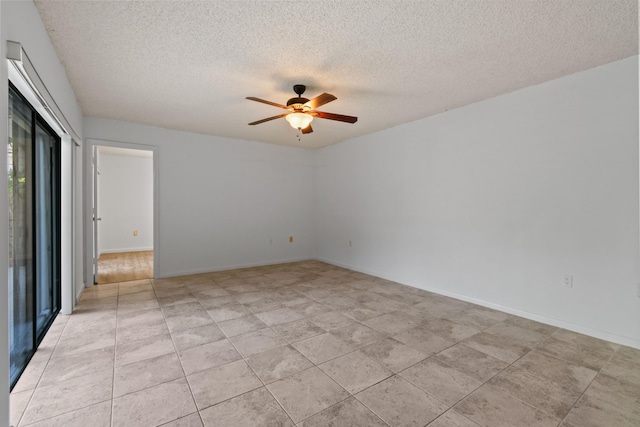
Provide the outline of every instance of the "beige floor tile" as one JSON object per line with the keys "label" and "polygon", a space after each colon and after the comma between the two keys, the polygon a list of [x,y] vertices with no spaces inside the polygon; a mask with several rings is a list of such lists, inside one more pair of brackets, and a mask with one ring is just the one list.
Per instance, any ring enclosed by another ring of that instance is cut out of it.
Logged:
{"label": "beige floor tile", "polygon": [[[279,416],[289,404],[298,425],[384,425],[381,416],[391,425],[421,425],[469,427],[511,425],[562,425],[566,427],[640,426],[640,350],[626,347],[316,261],[309,261],[88,288],[73,315],[57,317],[12,393],[13,422],[24,407],[24,421],[40,425],[99,426],[109,422],[112,406],[119,408],[113,426],[127,418],[127,425],[163,425],[175,427],[204,427],[194,401],[211,416],[206,421],[241,426],[243,422],[278,425],[292,422]],[[277,407],[263,387],[279,392]],[[485,384],[464,397],[479,383]],[[358,400],[369,398],[369,407]],[[355,400],[340,384],[357,396]],[[457,405],[446,412],[447,403]]]}
{"label": "beige floor tile", "polygon": [[612,413],[622,413],[628,418],[638,421],[640,424],[640,389],[634,384],[619,378],[613,378],[608,375],[598,374],[585,392],[583,397],[587,399],[598,407],[605,408]]}
{"label": "beige floor tile", "polygon": [[332,295],[328,297],[320,300],[319,299],[319,303],[325,305],[331,309],[336,310],[353,306],[359,302],[352,298],[347,295]]}
{"label": "beige floor tile", "polygon": [[139,300],[129,301],[121,301],[118,303],[117,310],[118,315],[126,313],[136,312],[141,311],[152,309],[156,309],[160,307],[154,295],[154,299]]}
{"label": "beige floor tile", "polygon": [[13,426],[17,426],[34,392],[34,389],[30,389],[25,391],[19,392],[11,392],[10,397],[10,424]]}
{"label": "beige floor tile", "polygon": [[218,341],[180,351],[179,356],[186,375],[190,375],[194,373],[218,366],[241,359],[241,355],[236,350],[228,339]]}
{"label": "beige floor tile", "polygon": [[271,326],[289,322],[301,319],[305,316],[295,311],[290,308],[281,308],[276,310],[264,312],[256,314],[256,318],[257,317],[269,326]]}
{"label": "beige floor tile", "polygon": [[273,326],[272,329],[286,340],[291,343],[325,333],[325,330],[314,324],[309,319],[302,319],[292,322]]}
{"label": "beige floor tile", "polygon": [[68,338],[63,335],[58,342],[52,356],[54,358],[70,356],[89,351],[96,350],[115,345],[115,338],[116,334],[115,329],[108,332],[97,334],[89,334],[79,335]]}
{"label": "beige floor tile", "polygon": [[260,319],[253,315],[249,315],[221,322],[217,324],[227,337],[231,337],[244,334],[249,332],[253,332],[267,327]]}
{"label": "beige floor tile", "polygon": [[205,310],[209,310],[217,308],[225,305],[234,304],[238,303],[234,297],[230,295],[220,296],[211,298],[209,297],[205,299],[200,299],[199,301],[201,305]]}
{"label": "beige floor tile", "polygon": [[11,392],[20,392],[28,390],[32,390],[37,386],[48,363],[51,355],[50,354],[45,358],[37,358],[39,351],[38,350],[25,369]]}
{"label": "beige floor tile", "polygon": [[380,297],[374,298],[370,296],[368,301],[363,301],[359,300],[359,302],[362,302],[365,306],[383,313],[388,313],[396,311],[401,310],[408,307],[407,305],[401,302],[388,298]]}
{"label": "beige floor tile", "polygon": [[117,398],[113,400],[113,427],[138,425],[137,426],[149,425],[156,426],[171,421],[192,413],[196,410],[192,395],[185,379],[180,379],[165,383]]}
{"label": "beige floor tile", "polygon": [[201,420],[200,414],[197,412],[178,419],[162,425],[162,427],[203,427],[203,424]]}
{"label": "beige floor tile", "polygon": [[329,361],[318,366],[324,373],[328,375],[353,395],[393,375],[393,373],[380,365],[360,351],[356,351]]}
{"label": "beige floor tile", "polygon": [[569,413],[561,425],[564,427],[600,427],[605,426],[628,427],[637,427],[640,423],[640,418],[636,416],[629,410],[621,410],[614,407],[608,403],[591,396],[585,395],[580,399]]}
{"label": "beige floor tile", "polygon": [[475,335],[463,341],[465,345],[487,354],[488,355],[508,363],[512,363],[530,351],[530,348],[516,344],[509,339],[483,332]]}
{"label": "beige floor tile", "polygon": [[312,323],[318,326],[327,331],[340,328],[355,323],[353,319],[342,314],[337,312],[325,312],[318,314],[311,317],[309,319]]}
{"label": "beige floor tile", "polygon": [[263,385],[244,360],[239,360],[230,363],[203,371],[187,377],[192,392],[197,405],[200,410],[260,387]]}
{"label": "beige floor tile", "polygon": [[532,348],[537,344],[547,338],[547,335],[528,329],[505,322],[500,322],[484,330],[484,332],[499,336],[507,339],[514,343],[525,347]]}
{"label": "beige floor tile", "polygon": [[156,301],[156,295],[152,288],[140,292],[118,295],[118,301],[119,305],[132,303],[142,301]]}
{"label": "beige floor tile", "polygon": [[74,427],[111,427],[111,419],[112,405],[110,400],[73,411],[29,425],[29,427],[51,427],[55,426]]}
{"label": "beige floor tile", "polygon": [[22,423],[25,425],[53,417],[111,399],[112,394],[113,370],[109,369],[82,376],[40,387],[36,389],[23,416]]}
{"label": "beige floor tile", "polygon": [[394,376],[357,394],[356,398],[391,426],[424,426],[430,422],[446,410],[448,407],[400,377]]}
{"label": "beige floor tile", "polygon": [[455,344],[455,342],[435,334],[434,333],[423,328],[417,327],[418,328],[413,328],[400,334],[393,336],[393,338],[429,356]]}
{"label": "beige floor tile", "polygon": [[482,382],[486,382],[504,370],[509,364],[501,360],[495,358],[487,354],[469,347],[462,343],[459,343],[433,356],[434,358],[443,362],[470,376],[474,377]]}
{"label": "beige floor tile", "polygon": [[420,323],[420,321],[407,313],[400,311],[395,311],[397,312],[388,313],[365,321],[364,324],[384,333],[389,334],[397,334],[403,332],[416,326]]}
{"label": "beige floor tile", "polygon": [[475,327],[454,322],[447,319],[441,318],[431,321],[422,323],[422,327],[429,330],[442,337],[456,342],[461,341],[474,335],[482,331]]}
{"label": "beige floor tile", "polygon": [[557,339],[554,335],[545,340],[535,348],[557,358],[595,370],[599,370],[603,368],[612,356],[614,352],[609,352],[603,353],[595,350],[588,346],[573,343],[568,341]]}
{"label": "beige floor tile", "polygon": [[355,305],[344,309],[338,310],[340,313],[357,321],[362,322],[381,315],[384,313],[366,306],[363,304],[359,303]]}
{"label": "beige floor tile", "polygon": [[249,392],[203,410],[201,414],[205,427],[226,427],[230,426],[239,427],[270,426],[278,426],[287,427],[295,425],[271,394],[264,387]]}
{"label": "beige floor tile", "polygon": [[349,398],[326,409],[308,418],[298,426],[302,427],[355,426],[380,427],[388,426],[377,416],[353,397]]}
{"label": "beige floor tile", "polygon": [[467,418],[452,409],[439,416],[436,420],[429,424],[429,427],[481,427],[476,423]]}
{"label": "beige floor tile", "polygon": [[188,291],[182,294],[166,296],[162,297],[158,297],[158,302],[161,307],[165,306],[181,304],[188,303],[196,302],[198,300]]}
{"label": "beige floor tile", "polygon": [[640,364],[640,349],[637,349],[625,346],[620,346],[615,355],[613,359],[621,359],[633,362]]}
{"label": "beige floor tile", "polygon": [[557,426],[561,420],[532,407],[490,385],[485,385],[455,406],[455,410],[466,417],[483,426],[500,427],[526,426],[537,427]]}
{"label": "beige floor tile", "polygon": [[450,314],[443,317],[453,321],[475,327],[479,329],[484,329],[492,326],[509,318],[510,318],[510,315],[494,310],[478,306],[471,306],[471,307],[452,315]]}
{"label": "beige floor tile", "polygon": [[207,312],[212,319],[217,322],[220,322],[233,319],[251,314],[252,314],[248,308],[241,304],[236,303],[228,304],[207,310]]}
{"label": "beige floor tile", "polygon": [[640,390],[640,361],[637,361],[621,357],[616,354],[603,368],[600,372],[614,378],[617,378],[621,380],[636,385]]}
{"label": "beige floor tile", "polygon": [[114,377],[114,389],[113,394],[115,398],[123,395],[141,390],[184,377],[184,373],[178,357],[174,352],[168,354],[116,367]]}
{"label": "beige floor tile", "polygon": [[293,421],[297,423],[347,398],[349,394],[329,377],[316,367],[307,370],[270,384],[266,386],[291,417]]}
{"label": "beige floor tile", "polygon": [[374,343],[383,339],[387,338],[387,335],[362,324],[357,323],[330,331],[331,335],[332,334],[355,348],[359,348]]}
{"label": "beige floor tile", "polygon": [[76,377],[93,373],[100,370],[113,369],[115,347],[111,346],[70,356],[51,359],[45,369],[40,381],[40,385],[47,385],[55,382],[62,381]]}
{"label": "beige floor tile", "polygon": [[168,334],[149,337],[130,342],[120,343],[116,346],[115,359],[115,365],[118,366],[140,361],[162,355],[175,352],[173,342]]}
{"label": "beige floor tile", "polygon": [[382,340],[360,349],[364,354],[373,359],[390,370],[395,373],[399,372],[420,361],[426,359],[426,355],[392,338],[386,338]]}
{"label": "beige floor tile", "polygon": [[[273,311],[284,307],[281,301],[275,298],[263,297],[263,298],[249,302],[243,304],[247,307],[253,314],[255,314]],[[241,294],[234,298],[240,301],[246,301],[247,297],[241,297],[248,294]]]}
{"label": "beige floor tile", "polygon": [[122,328],[119,327],[116,331],[116,339],[117,343],[122,343],[169,333],[169,330],[164,319],[153,322],[148,322],[139,324],[134,327],[130,326]]}
{"label": "beige floor tile", "polygon": [[[323,314],[326,314],[328,309],[327,307],[315,301],[306,299],[309,301],[295,304],[288,305],[291,309],[302,315],[302,316],[306,318]],[[302,298],[298,299],[302,301]]]}
{"label": "beige floor tile", "polygon": [[241,354],[245,357],[260,353],[267,350],[287,344],[287,342],[273,331],[270,329],[264,329],[230,338],[231,341]]}
{"label": "beige floor tile", "polygon": [[172,332],[215,323],[200,304],[196,302],[163,307],[163,311],[168,328]]}
{"label": "beige floor tile", "polygon": [[319,364],[334,358],[338,357],[355,350],[355,348],[334,336],[328,333],[327,333],[293,343],[294,347],[315,364]]}
{"label": "beige floor tile", "polygon": [[278,347],[255,355],[248,358],[247,361],[256,373],[265,384],[278,380],[307,369],[313,366],[311,362],[292,347],[288,345],[286,346]]}
{"label": "beige floor tile", "polygon": [[118,313],[117,318],[117,327],[120,329],[132,327],[147,323],[154,323],[165,320],[161,309],[157,308],[154,309],[130,312]]}
{"label": "beige floor tile", "polygon": [[455,404],[484,383],[465,374],[446,364],[436,359],[429,358],[401,372],[400,375],[406,380],[450,406]]}
{"label": "beige floor tile", "polygon": [[564,418],[574,404],[586,389],[594,378],[597,372],[587,368],[569,363],[549,356],[541,352],[533,351],[516,362],[492,380],[491,384],[499,388],[508,394],[559,418]]}
{"label": "beige floor tile", "polygon": [[119,287],[119,294],[118,292],[119,297],[125,295],[133,294],[141,292],[146,292],[153,291],[153,288],[150,282],[142,283],[142,281],[138,281],[141,283],[125,282],[120,284]]}
{"label": "beige floor tile", "polygon": [[620,348],[620,345],[596,338],[577,333],[563,329],[558,329],[552,336],[556,339],[582,347],[587,347],[594,351],[610,354],[614,352]]}
{"label": "beige floor tile", "polygon": [[171,336],[177,349],[180,350],[185,350],[194,347],[219,341],[225,338],[224,334],[216,324],[207,324],[205,325],[189,329],[185,329],[172,332]]}

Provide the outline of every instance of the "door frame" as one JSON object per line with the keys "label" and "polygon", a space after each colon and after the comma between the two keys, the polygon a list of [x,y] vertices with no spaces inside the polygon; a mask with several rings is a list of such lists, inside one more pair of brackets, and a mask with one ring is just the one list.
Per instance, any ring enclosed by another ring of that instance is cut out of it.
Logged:
{"label": "door frame", "polygon": [[83,212],[84,219],[83,223],[84,241],[84,279],[85,289],[94,286],[93,254],[93,249],[95,244],[93,229],[94,225],[93,216],[93,174],[92,167],[94,147],[101,146],[149,151],[153,151],[153,253],[153,262],[154,278],[158,277],[159,242],[159,209],[158,204],[159,184],[158,180],[159,158],[159,146],[126,142],[87,138],[83,150],[84,157],[83,162],[83,179],[84,183]]}

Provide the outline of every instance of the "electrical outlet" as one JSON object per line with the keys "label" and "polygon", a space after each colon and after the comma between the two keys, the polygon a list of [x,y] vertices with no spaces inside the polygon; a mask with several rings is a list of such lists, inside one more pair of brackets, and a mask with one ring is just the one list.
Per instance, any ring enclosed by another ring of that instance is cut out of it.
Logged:
{"label": "electrical outlet", "polygon": [[289,238],[289,242],[292,243],[293,243],[293,236],[290,236]]}
{"label": "electrical outlet", "polygon": [[273,243],[273,239],[271,238],[269,238],[269,244],[272,245]]}
{"label": "electrical outlet", "polygon": [[564,275],[563,283],[565,287],[573,288],[573,276],[571,275]]}
{"label": "electrical outlet", "polygon": [[136,230],[133,231],[133,236],[138,236],[138,231]]}
{"label": "electrical outlet", "polygon": [[352,242],[350,239],[348,242],[348,246],[351,247],[352,247]]}

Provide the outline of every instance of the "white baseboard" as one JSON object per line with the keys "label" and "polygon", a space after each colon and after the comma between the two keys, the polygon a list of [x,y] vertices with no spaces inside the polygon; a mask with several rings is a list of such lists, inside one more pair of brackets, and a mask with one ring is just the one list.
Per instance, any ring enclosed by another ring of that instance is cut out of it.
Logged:
{"label": "white baseboard", "polygon": [[497,310],[520,317],[587,335],[615,343],[635,348],[640,350],[640,340],[596,329],[591,328],[554,318],[507,307],[502,305],[436,288],[401,282],[391,277],[387,277],[379,272],[364,269],[348,265],[335,261],[323,258],[317,258],[317,260],[341,267],[349,269],[409,286],[478,305]]}

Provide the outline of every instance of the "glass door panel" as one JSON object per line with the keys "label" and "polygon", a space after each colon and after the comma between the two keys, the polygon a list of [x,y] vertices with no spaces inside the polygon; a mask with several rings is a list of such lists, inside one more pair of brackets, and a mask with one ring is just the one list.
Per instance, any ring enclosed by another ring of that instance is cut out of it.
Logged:
{"label": "glass door panel", "polygon": [[33,303],[34,288],[32,240],[33,236],[32,151],[32,112],[28,105],[17,95],[10,91],[9,98],[9,133],[8,156],[9,206],[9,272],[10,354],[10,376],[12,385],[28,362],[34,349]]}
{"label": "glass door panel", "polygon": [[10,85],[9,101],[8,177],[9,185],[9,268],[8,281],[9,285],[10,345],[10,380],[13,387],[57,314],[60,306],[60,139],[16,90]]}
{"label": "glass door panel", "polygon": [[36,334],[40,338],[46,330],[53,317],[58,312],[57,299],[57,284],[58,280],[57,257],[57,199],[56,136],[37,122],[35,137],[35,211],[36,233],[35,237],[36,265],[36,286],[37,290],[36,303]]}

